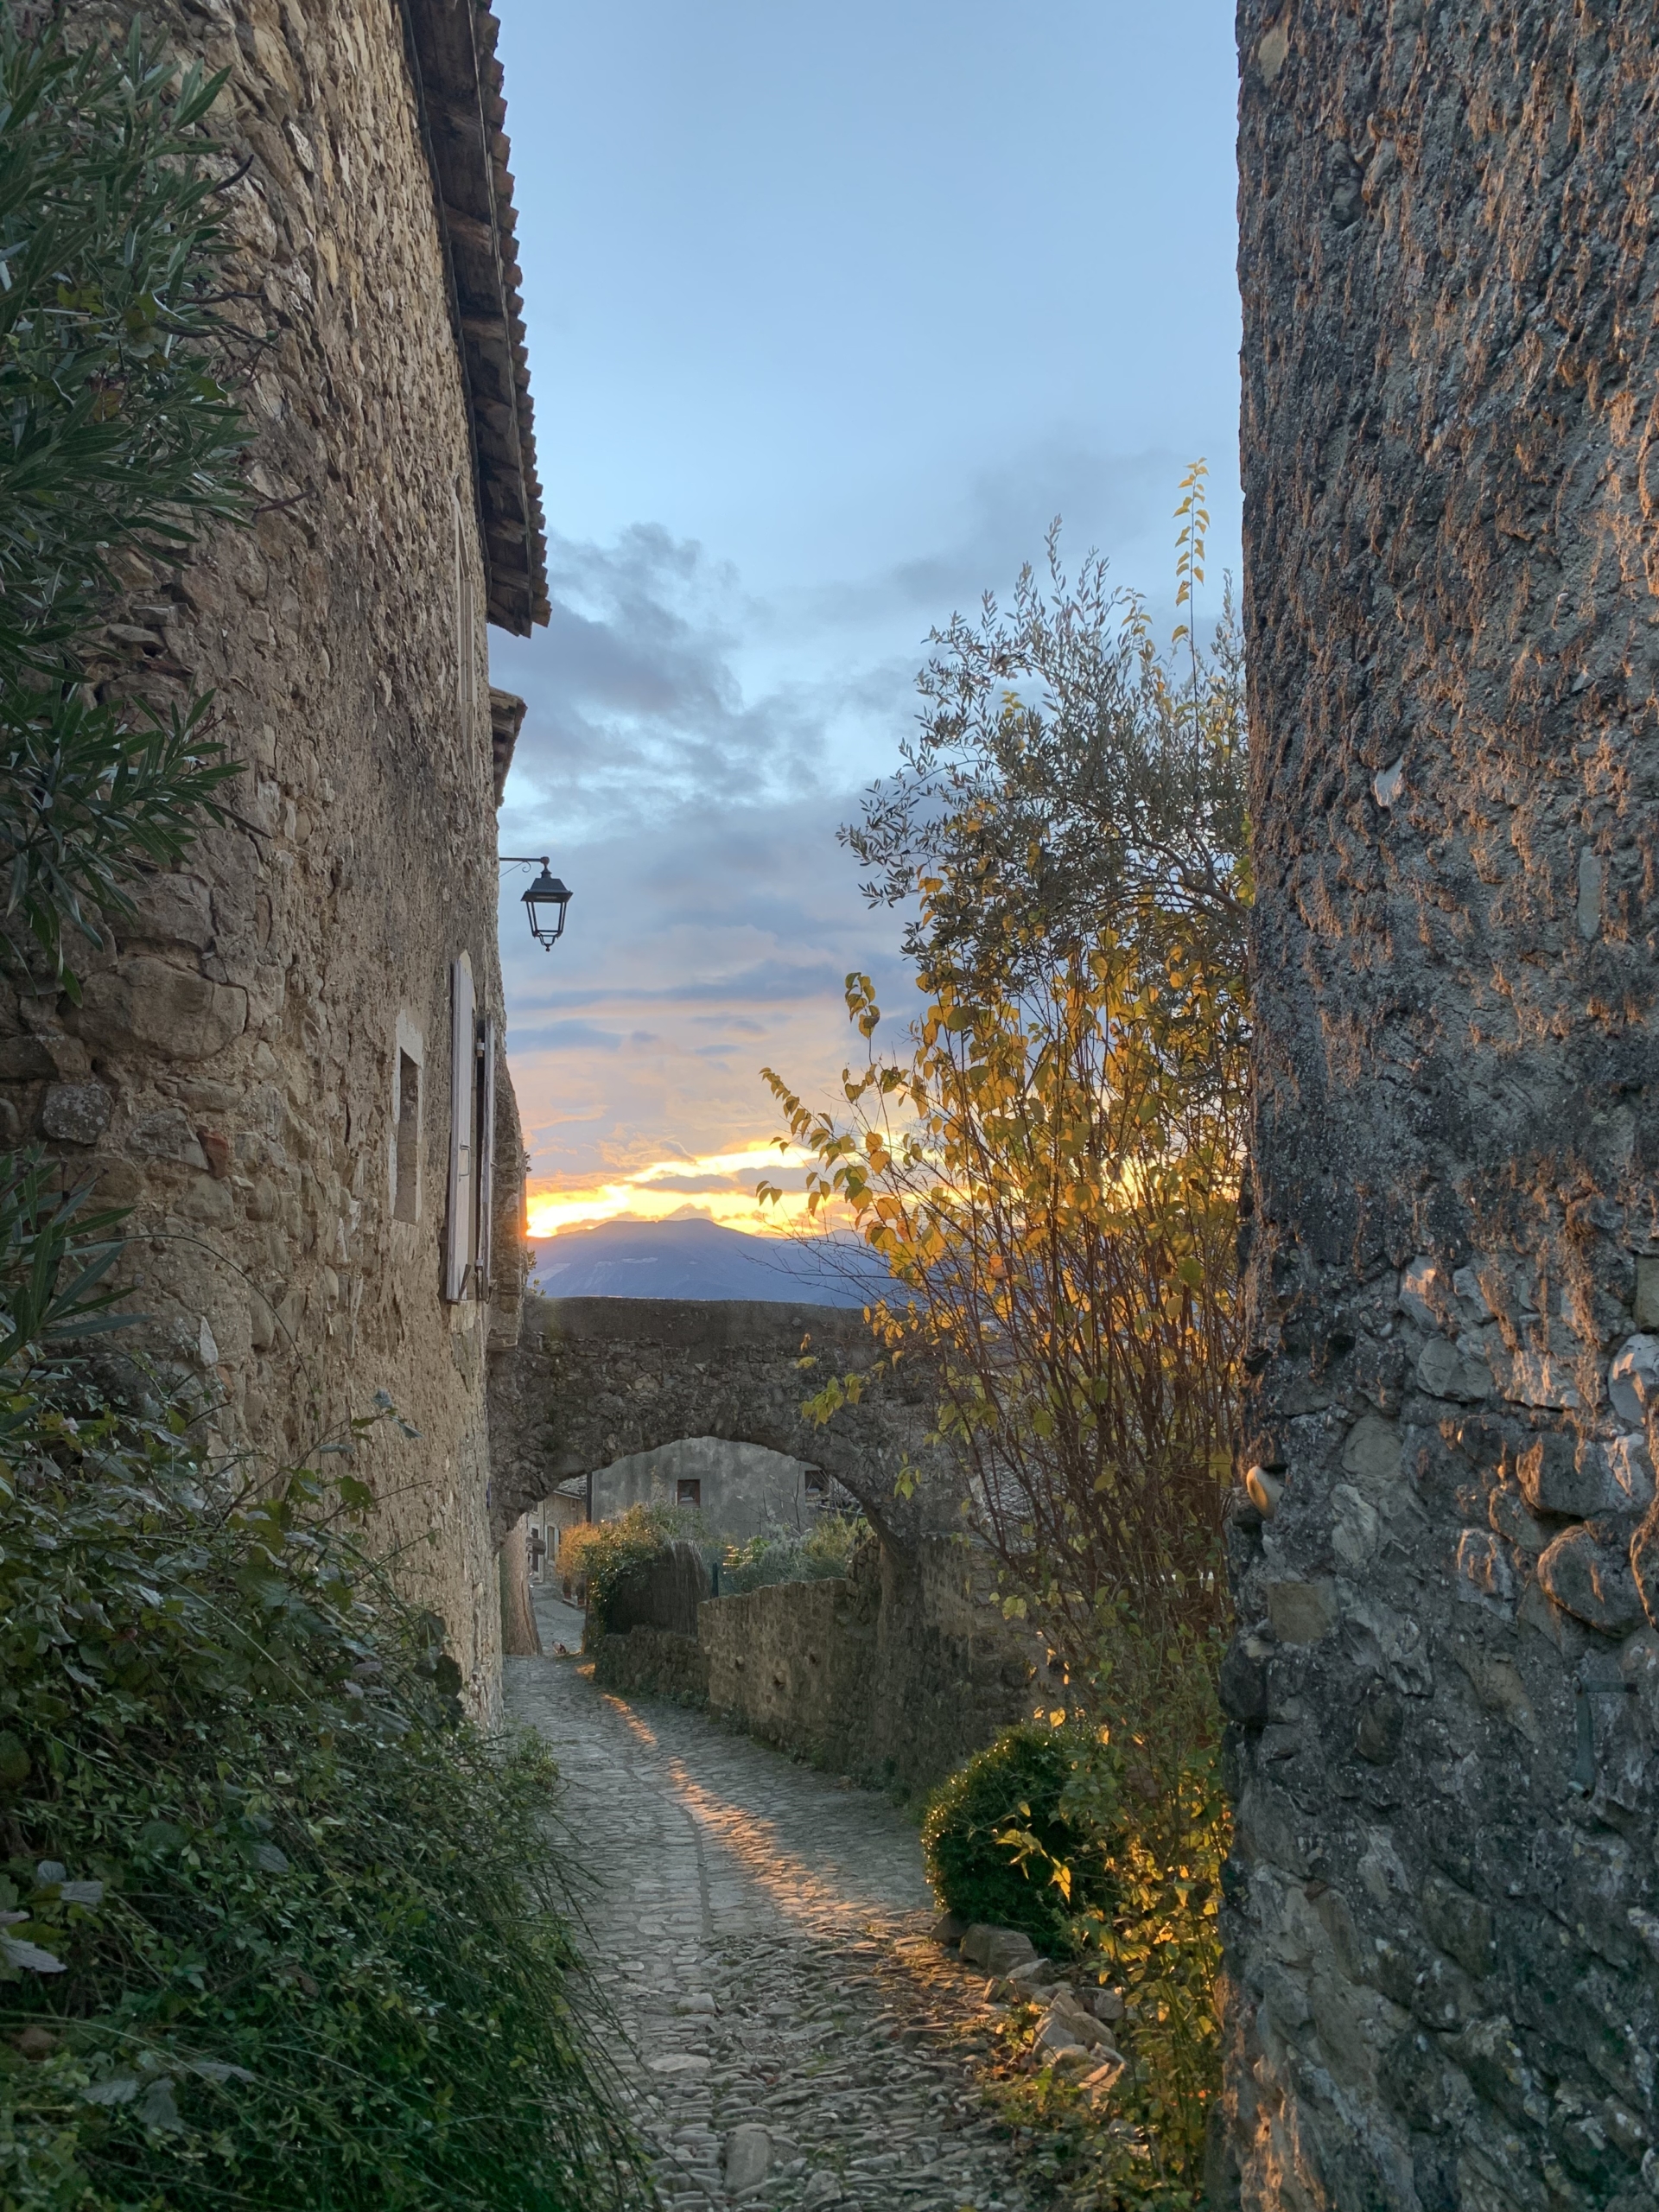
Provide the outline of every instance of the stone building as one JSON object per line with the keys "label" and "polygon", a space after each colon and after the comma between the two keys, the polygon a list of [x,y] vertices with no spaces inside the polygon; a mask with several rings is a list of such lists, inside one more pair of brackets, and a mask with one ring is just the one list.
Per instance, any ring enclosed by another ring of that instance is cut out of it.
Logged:
{"label": "stone building", "polygon": [[[220,1437],[263,1467],[299,1459],[387,1394],[413,1437],[385,1421],[356,1451],[384,1500],[375,1531],[411,1594],[440,1615],[477,1707],[489,1709],[499,1668],[499,1610],[487,1496],[486,1357],[516,1325],[522,1153],[502,1050],[494,812],[518,720],[487,683],[486,622],[523,634],[546,617],[543,556],[494,17],[474,0],[148,0],[146,22],[228,79],[217,108],[237,250],[233,274],[270,340],[247,397],[257,425],[256,527],[220,534],[180,576],[138,574],[107,651],[154,690],[188,679],[216,693],[214,727],[243,763],[226,827],[208,830],[181,870],[156,876],[112,948],[87,960],[84,1003],[44,995],[0,1001],[0,1056],[9,1126],[42,1135],[134,1213],[135,1261],[153,1342],[217,1395]],[[86,29],[119,24],[125,10],[78,8]]]}
{"label": "stone building", "polygon": [[1659,2163],[1658,1573],[1652,1430],[1659,1367],[1659,1032],[1655,798],[1659,798],[1659,127],[1651,8],[1443,0],[1244,1],[1240,10],[1246,581],[1255,863],[1256,1090],[1247,1488],[1232,1530],[1240,1630],[1224,1673],[1238,1820],[1228,1885],[1230,2146],[1245,2207],[1373,2212],[1574,2212],[1652,2205]]}

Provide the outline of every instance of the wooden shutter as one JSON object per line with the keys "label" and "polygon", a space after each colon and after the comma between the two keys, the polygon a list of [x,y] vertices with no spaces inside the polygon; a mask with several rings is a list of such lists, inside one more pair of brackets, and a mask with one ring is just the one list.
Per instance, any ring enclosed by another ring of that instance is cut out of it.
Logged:
{"label": "wooden shutter", "polygon": [[472,1258],[475,1197],[474,1128],[476,1095],[475,999],[470,961],[463,953],[452,964],[451,1090],[452,1093],[448,1212],[443,1293],[446,1300],[457,1303],[466,1295]]}
{"label": "wooden shutter", "polygon": [[477,1294],[482,1301],[489,1299],[492,1289],[493,1224],[494,1203],[497,1024],[494,1016],[486,1016],[481,1025],[480,1062],[479,1084],[480,1122],[477,1150]]}

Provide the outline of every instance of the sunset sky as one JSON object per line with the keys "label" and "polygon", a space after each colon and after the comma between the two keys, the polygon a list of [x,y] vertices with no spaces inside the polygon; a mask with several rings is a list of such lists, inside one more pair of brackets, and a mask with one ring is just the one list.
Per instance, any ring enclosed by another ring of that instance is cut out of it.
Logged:
{"label": "sunset sky", "polygon": [[1236,561],[1238,310],[1233,273],[1235,66],[1229,0],[1149,10],[1110,0],[1055,0],[1017,11],[974,0],[856,0],[830,13],[761,0],[502,0],[503,39],[554,616],[529,642],[492,633],[493,676],[530,703],[500,825],[503,851],[549,852],[575,893],[566,938],[550,955],[531,946],[518,900],[528,878],[504,870],[502,933],[512,1064],[531,1155],[531,1226],[543,1234],[603,1218],[695,1210],[746,1229],[778,1117],[757,1071],[768,1062],[816,1097],[857,1044],[840,1001],[845,971],[867,969],[900,1020],[915,995],[896,959],[897,918],[866,909],[835,830],[897,755],[929,626],[1007,584],[1059,513],[1072,556],[1100,545],[1118,576],[1170,606],[1176,479],[1196,454],[1212,463],[1212,577]]}

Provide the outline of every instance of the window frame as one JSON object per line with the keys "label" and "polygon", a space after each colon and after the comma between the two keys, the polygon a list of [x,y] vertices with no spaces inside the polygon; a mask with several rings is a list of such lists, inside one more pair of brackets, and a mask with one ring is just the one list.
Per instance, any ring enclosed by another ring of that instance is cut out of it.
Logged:
{"label": "window frame", "polygon": [[443,1288],[445,1302],[461,1304],[468,1294],[474,1262],[476,1179],[476,1000],[470,957],[463,951],[451,962],[451,1109]]}

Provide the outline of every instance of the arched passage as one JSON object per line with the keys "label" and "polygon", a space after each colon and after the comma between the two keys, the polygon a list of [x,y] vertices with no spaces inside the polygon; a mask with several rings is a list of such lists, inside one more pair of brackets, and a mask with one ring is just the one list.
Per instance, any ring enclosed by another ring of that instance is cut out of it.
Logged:
{"label": "arched passage", "polygon": [[[817,1467],[858,1500],[885,1542],[906,1548],[918,1517],[915,1501],[900,1502],[895,1486],[906,1464],[941,1473],[940,1455],[926,1445],[933,1407],[925,1373],[914,1368],[878,1369],[879,1351],[860,1313],[842,1308],[736,1301],[527,1298],[519,1344],[499,1362],[492,1388],[492,1516],[498,1542],[524,1511],[566,1479],[691,1437],[754,1444]],[[802,1403],[830,1374],[864,1376],[862,1395],[821,1427],[802,1415]]]}

